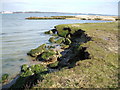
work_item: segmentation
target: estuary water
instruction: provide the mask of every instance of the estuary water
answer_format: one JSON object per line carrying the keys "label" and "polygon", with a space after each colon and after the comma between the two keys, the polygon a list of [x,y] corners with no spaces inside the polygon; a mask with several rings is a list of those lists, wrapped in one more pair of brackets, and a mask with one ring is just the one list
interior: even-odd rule
{"label": "estuary water", "polygon": [[15,14],[2,14],[2,19],[1,17],[2,23],[2,24],[0,28],[2,28],[2,33],[0,33],[0,39],[2,42],[2,49],[2,53],[0,53],[2,56],[0,59],[2,60],[2,74],[0,74],[0,76],[5,73],[7,73],[11,76],[10,77],[14,76],[19,73],[20,69],[20,66],[23,64],[31,64],[31,57],[27,56],[27,52],[34,48],[35,48],[44,43],[48,43],[48,39],[50,38],[50,35],[45,35],[44,32],[54,28],[55,25],[63,24],[78,23],[91,23],[102,22],[106,22],[108,21],[103,21],[85,20],[28,20],[24,19],[27,17],[34,16],[41,16],[39,17],[48,16],[57,16],[74,15],[76,14],[72,14],[54,13],[17,13]]}

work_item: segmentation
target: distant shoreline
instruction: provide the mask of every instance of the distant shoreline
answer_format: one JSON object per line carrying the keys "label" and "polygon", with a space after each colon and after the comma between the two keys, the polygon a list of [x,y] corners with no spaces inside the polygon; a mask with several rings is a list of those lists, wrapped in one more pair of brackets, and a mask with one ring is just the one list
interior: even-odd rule
{"label": "distant shoreline", "polygon": [[78,15],[74,16],[58,16],[44,17],[28,17],[24,19],[33,20],[41,20],[45,19],[43,20],[52,19],[72,19],[85,20],[98,20],[111,21],[117,21],[118,19],[118,17],[116,16],[104,16],[90,15]]}
{"label": "distant shoreline", "polygon": [[17,12],[12,12],[8,11],[2,11],[4,12],[0,12],[0,14],[6,14],[8,13],[6,12],[10,12],[8,14],[10,13],[12,14],[19,13],[55,13],[68,14],[75,14],[88,15],[93,15],[106,16],[118,16],[116,15],[103,14],[99,14],[89,13],[77,13],[65,12],[44,12],[32,11],[34,12],[30,11],[22,12],[23,11]]}

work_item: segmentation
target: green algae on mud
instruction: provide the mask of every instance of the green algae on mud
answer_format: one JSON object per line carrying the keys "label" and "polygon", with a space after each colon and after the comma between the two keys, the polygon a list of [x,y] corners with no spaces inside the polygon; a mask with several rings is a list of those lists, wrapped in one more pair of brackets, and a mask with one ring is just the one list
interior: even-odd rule
{"label": "green algae on mud", "polygon": [[32,56],[33,57],[37,56],[44,52],[46,49],[45,50],[46,44],[43,44],[38,47],[38,48],[30,50],[27,54],[28,55]]}
{"label": "green algae on mud", "polygon": [[3,84],[7,82],[8,80],[9,74],[5,73],[7,74],[3,74],[0,80],[0,83],[4,83]]}
{"label": "green algae on mud", "polygon": [[57,67],[59,62],[57,61],[53,63],[46,65],[50,68],[56,68]]}
{"label": "green algae on mud", "polygon": [[[40,64],[33,65],[29,66],[25,66],[27,65],[25,64],[21,66],[21,71],[20,75],[14,84],[9,88],[10,90],[15,89],[23,89],[24,90],[29,89],[34,85],[43,80],[42,74],[43,76],[45,72],[46,74],[47,68],[46,67]],[[24,70],[22,69],[25,68]]]}
{"label": "green algae on mud", "polygon": [[47,50],[49,51],[44,52],[41,57],[42,59],[47,60],[51,58],[52,56],[53,58],[53,55],[57,54],[53,51],[51,50]]}

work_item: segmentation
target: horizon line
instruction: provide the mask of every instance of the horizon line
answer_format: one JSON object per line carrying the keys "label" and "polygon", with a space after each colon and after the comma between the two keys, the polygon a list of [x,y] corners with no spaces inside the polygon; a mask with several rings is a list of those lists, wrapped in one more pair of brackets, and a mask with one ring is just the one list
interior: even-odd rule
{"label": "horizon line", "polygon": [[[106,14],[94,13],[86,13],[74,12],[61,12],[55,11],[51,12],[47,11],[0,11],[0,13],[5,12],[20,13],[65,13],[78,14],[89,14],[87,15],[91,14],[96,15],[94,14],[99,15],[115,15],[113,14]],[[117,16],[116,14],[115,16]]]}

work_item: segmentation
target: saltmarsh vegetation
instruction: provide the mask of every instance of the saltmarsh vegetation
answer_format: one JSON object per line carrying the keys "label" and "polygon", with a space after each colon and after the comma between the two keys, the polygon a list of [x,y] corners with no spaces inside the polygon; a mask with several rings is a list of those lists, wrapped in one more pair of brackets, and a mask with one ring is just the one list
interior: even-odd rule
{"label": "saltmarsh vegetation", "polygon": [[21,66],[21,71],[20,75],[16,81],[16,83],[14,84],[9,88],[10,90],[15,89],[24,89],[22,90],[32,88],[32,86],[37,84],[38,83],[43,80],[42,74],[43,75],[47,72],[47,68],[44,66],[40,64],[33,65],[29,66],[25,64]]}
{"label": "saltmarsh vegetation", "polygon": [[81,15],[82,16],[58,16],[44,17],[29,17],[24,19],[33,20],[46,20],[50,19],[48,20],[55,19],[73,19],[86,20],[104,20],[109,21],[107,20],[112,21],[116,21],[120,20],[116,17],[118,16],[101,16],[91,15],[93,16],[89,15],[83,15],[85,16]]}
{"label": "saltmarsh vegetation", "polygon": [[43,20],[50,19],[66,19],[63,17],[29,17],[24,19],[33,20],[42,20],[45,19]]}
{"label": "saltmarsh vegetation", "polygon": [[44,52],[46,50],[45,46],[46,48],[46,44],[43,44],[38,47],[38,48],[30,50],[27,54],[28,55],[32,56],[33,57],[37,56]]}
{"label": "saltmarsh vegetation", "polygon": [[[118,88],[118,52],[117,54],[118,42],[117,40],[118,36],[118,26],[117,22],[109,22],[107,23],[94,23],[74,24],[64,24],[55,26],[55,30],[59,36],[60,40],[59,44],[58,42],[57,44],[61,47],[62,51],[61,52],[57,51],[55,51],[56,47],[55,47],[51,53],[43,51],[41,54],[36,54],[36,55],[41,57],[45,59],[49,59],[49,57],[53,56],[57,56],[57,60],[56,61],[52,63],[48,63],[45,68],[41,67],[41,63],[39,68],[39,66],[29,66],[24,65],[21,75],[23,79],[18,82],[17,86],[22,84],[22,87],[30,88],[34,89],[41,88]],[[29,54],[27,55],[36,56],[33,54],[37,52],[39,53],[41,51],[41,47],[40,49],[34,51],[34,50],[30,51],[33,55]],[[49,68],[53,69],[57,69],[60,71],[49,73]],[[56,38],[55,40],[50,43],[56,43]],[[24,77],[27,73],[28,75],[29,76],[25,77]],[[51,32],[52,36],[55,32]],[[58,58],[58,53],[61,54]],[[33,73],[28,73],[28,71],[30,71]],[[31,81],[35,83],[30,84]],[[46,48],[45,46],[45,49],[50,50]],[[61,40],[62,37],[63,40]],[[34,69],[31,68],[33,67]],[[39,82],[36,81],[38,80]],[[15,84],[14,87],[16,86]]]}
{"label": "saltmarsh vegetation", "polygon": [[53,63],[46,65],[50,68],[57,68],[58,66],[59,61],[57,61]]}
{"label": "saltmarsh vegetation", "polygon": [[56,51],[51,50],[47,50],[49,51],[45,51],[42,55],[41,58],[45,60],[48,60],[53,57],[53,55],[57,54],[54,52]]}
{"label": "saltmarsh vegetation", "polygon": [[49,17],[29,17],[24,19],[33,20],[40,20],[53,19],[64,19],[71,18],[75,18],[75,16],[53,16]]}
{"label": "saltmarsh vegetation", "polygon": [[3,84],[7,82],[8,80],[9,74],[5,73],[7,74],[3,74],[0,80],[0,83],[4,83]]}

